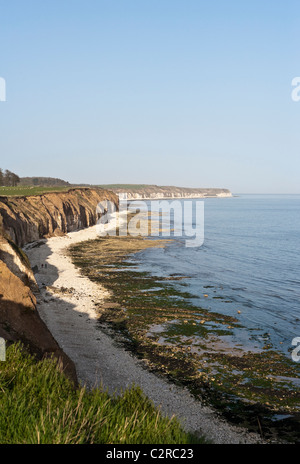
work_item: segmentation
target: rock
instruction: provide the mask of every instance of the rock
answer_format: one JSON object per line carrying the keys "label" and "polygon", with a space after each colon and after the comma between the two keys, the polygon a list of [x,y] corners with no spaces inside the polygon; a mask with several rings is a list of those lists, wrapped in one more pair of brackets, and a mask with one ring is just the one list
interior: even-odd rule
{"label": "rock", "polygon": [[222,188],[190,188],[170,186],[145,185],[137,188],[133,186],[131,187],[119,185],[109,189],[116,193],[126,193],[128,199],[167,199],[198,198],[221,197],[232,197],[230,190]]}
{"label": "rock", "polygon": [[21,247],[28,243],[53,236],[63,235],[69,232],[95,225],[98,219],[96,211],[96,207],[99,202],[106,200],[111,201],[118,205],[118,199],[117,195],[107,190],[102,189],[80,188],[75,188],[65,192],[53,192],[35,196],[19,197],[0,197],[0,216],[2,216],[4,232],[10,236],[14,243]]}
{"label": "rock", "polygon": [[0,264],[0,336],[5,339],[8,345],[14,342],[21,342],[28,350],[32,354],[36,355],[38,359],[53,356],[60,361],[63,369],[76,386],[77,384],[77,378],[75,366],[66,354],[62,351],[46,326],[39,316],[36,307],[36,299],[30,287],[23,282],[17,275],[13,274],[6,264],[1,259]]}
{"label": "rock", "polygon": [[[42,242],[30,243],[45,238],[63,235],[69,232],[94,225],[97,221],[96,206],[100,201],[108,200],[118,204],[118,197],[112,192],[102,189],[80,188],[58,193],[54,192],[36,196],[18,197],[0,197],[0,337],[4,338],[8,344],[20,341],[29,351],[40,359],[51,356],[59,360],[65,372],[77,386],[77,377],[75,365],[60,347],[39,315],[36,306],[36,295],[39,290],[35,279],[34,272],[39,272],[38,265],[31,269],[27,255],[20,247],[27,245],[31,247],[40,246]],[[67,290],[72,293],[74,289]]]}

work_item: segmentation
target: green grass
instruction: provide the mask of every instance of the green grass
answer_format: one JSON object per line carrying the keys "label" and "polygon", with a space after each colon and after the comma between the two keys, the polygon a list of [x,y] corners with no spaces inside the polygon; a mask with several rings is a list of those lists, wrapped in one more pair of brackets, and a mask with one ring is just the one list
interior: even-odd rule
{"label": "green grass", "polygon": [[20,344],[13,344],[6,351],[6,361],[0,363],[0,444],[7,444],[127,444],[187,444],[204,442],[184,432],[176,419],[165,418],[142,393],[138,387],[133,387],[124,391],[122,395],[112,397],[106,392],[100,389],[88,391],[83,388],[75,389],[73,385],[62,372],[57,362],[50,360],[37,361],[24,350]]}
{"label": "green grass", "polygon": [[70,190],[71,187],[49,187],[27,186],[5,187],[1,186],[0,189],[0,196],[22,196],[39,195],[50,192],[59,192],[66,191]]}
{"label": "green grass", "polygon": [[[56,186],[51,187],[35,186],[24,186],[8,187],[0,186],[0,196],[22,196],[39,195],[51,192],[60,192],[67,191],[71,189],[77,187],[73,186],[60,186],[62,187]],[[92,188],[98,188],[111,189],[115,188],[134,189],[139,189],[146,188],[148,185],[140,184],[109,184],[105,185],[101,185],[89,186]],[[79,188],[83,186],[78,186]]]}

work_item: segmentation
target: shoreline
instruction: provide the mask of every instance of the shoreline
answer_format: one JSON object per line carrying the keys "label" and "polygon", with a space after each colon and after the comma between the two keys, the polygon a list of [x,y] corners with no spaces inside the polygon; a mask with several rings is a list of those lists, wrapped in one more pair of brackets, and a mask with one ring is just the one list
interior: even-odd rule
{"label": "shoreline", "polygon": [[134,385],[139,385],[147,397],[168,416],[176,415],[186,430],[203,435],[214,443],[221,444],[266,443],[260,436],[249,432],[245,429],[233,426],[222,419],[208,406],[204,406],[192,396],[186,388],[179,387],[146,370],[141,362],[120,346],[108,335],[101,330],[97,322],[109,294],[104,287],[83,276],[72,263],[66,252],[67,247],[80,242],[97,238],[95,226],[70,233],[62,237],[54,237],[24,246],[32,267],[37,266],[36,278],[40,291],[37,295],[37,309],[41,317],[60,346],[75,364],[79,382],[88,388],[101,387],[112,395]]}

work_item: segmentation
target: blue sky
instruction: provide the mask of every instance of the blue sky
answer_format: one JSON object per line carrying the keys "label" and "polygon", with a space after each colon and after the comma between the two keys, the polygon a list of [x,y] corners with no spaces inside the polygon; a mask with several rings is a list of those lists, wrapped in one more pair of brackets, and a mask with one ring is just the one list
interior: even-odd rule
{"label": "blue sky", "polygon": [[198,187],[225,187],[236,193],[300,193],[300,104],[291,100],[291,80],[300,74],[299,4],[295,1],[249,1],[217,0],[212,2],[199,0],[87,0],[17,1],[1,1],[0,50],[0,76],[6,79],[6,102],[0,102],[0,167],[12,170],[22,176],[57,176],[73,183],[144,183]]}

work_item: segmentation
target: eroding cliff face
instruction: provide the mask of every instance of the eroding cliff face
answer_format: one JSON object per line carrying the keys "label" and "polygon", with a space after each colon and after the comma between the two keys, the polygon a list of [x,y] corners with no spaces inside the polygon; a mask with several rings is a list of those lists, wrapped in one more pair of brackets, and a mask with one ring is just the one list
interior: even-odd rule
{"label": "eroding cliff face", "polygon": [[14,242],[7,237],[6,238],[0,234],[0,262],[5,263],[9,270],[23,282],[24,284],[29,286],[32,290],[36,290],[37,286],[36,281],[27,256]]}
{"label": "eroding cliff face", "polygon": [[59,359],[67,375],[76,383],[76,370],[74,364],[61,349],[40,317],[37,310],[35,293],[39,290],[28,259],[21,247],[30,242],[94,225],[97,220],[96,207],[99,202],[109,200],[118,205],[118,197],[108,190],[81,188],[59,193],[49,193],[37,196],[19,197],[0,197],[0,337],[4,338],[7,343],[21,342],[27,347],[29,351],[41,358],[49,356],[53,356]]}
{"label": "eroding cliff face", "polygon": [[3,226],[4,230],[18,246],[22,247],[26,244],[37,240],[41,238],[47,238],[51,236],[58,235],[94,225],[97,221],[96,208],[98,202],[105,200],[109,200],[118,205],[118,199],[117,195],[108,190],[100,189],[79,188],[71,189],[67,192],[51,193],[36,196],[18,197],[0,197],[0,214],[3,220]]}
{"label": "eroding cliff face", "polygon": [[27,348],[30,353],[35,355],[40,359],[46,357],[53,356],[60,361],[62,368],[72,381],[77,384],[76,370],[73,363],[61,349],[40,317],[36,308],[36,298],[34,292],[36,285],[33,273],[30,267],[26,262],[26,258],[22,251],[14,244],[0,235],[0,335],[6,342],[7,347],[10,343],[20,342]]}

